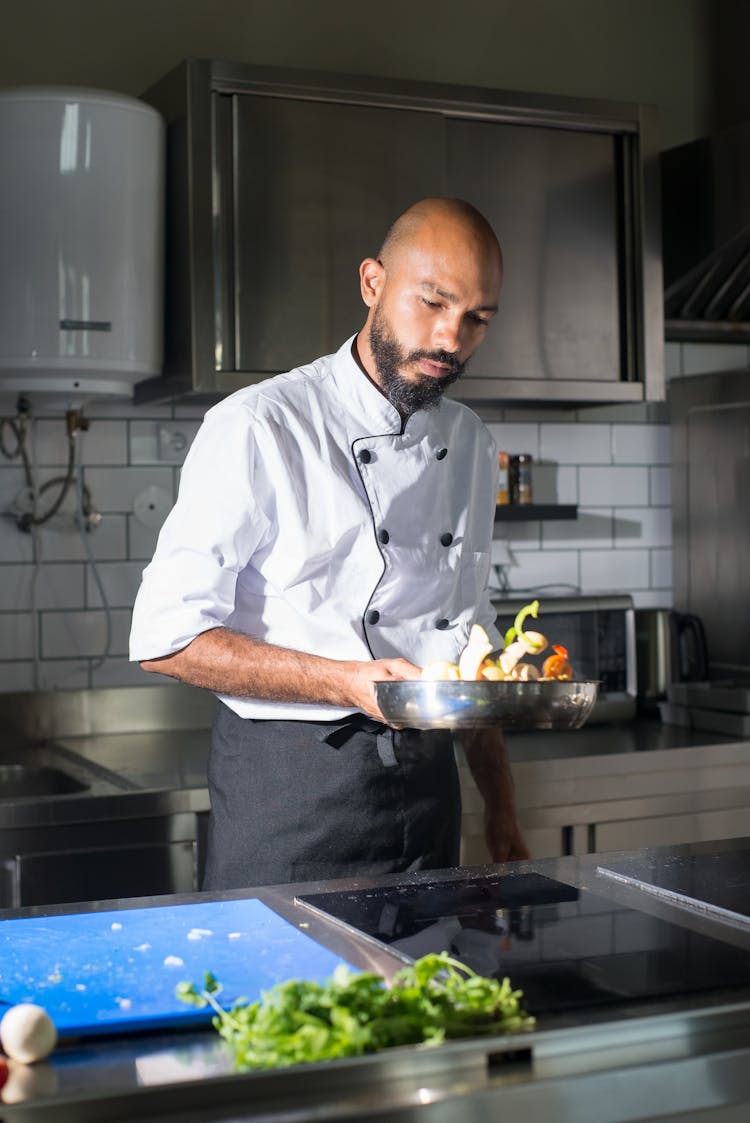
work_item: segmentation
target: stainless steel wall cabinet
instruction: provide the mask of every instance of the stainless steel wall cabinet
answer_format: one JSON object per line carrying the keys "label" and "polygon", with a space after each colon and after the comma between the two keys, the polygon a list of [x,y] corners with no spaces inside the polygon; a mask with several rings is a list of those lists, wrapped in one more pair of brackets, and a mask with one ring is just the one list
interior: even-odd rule
{"label": "stainless steel wall cabinet", "polygon": [[356,273],[361,258],[376,253],[387,226],[411,202],[424,195],[460,195],[477,205],[495,225],[505,249],[506,273],[499,319],[462,381],[450,392],[473,403],[526,402],[574,403],[660,400],[664,398],[662,289],[658,164],[653,112],[640,105],[594,102],[480,89],[191,60],[180,65],[144,96],[168,121],[167,307],[165,376],[139,385],[137,401],[189,393],[216,397],[332,351],[364,321]]}

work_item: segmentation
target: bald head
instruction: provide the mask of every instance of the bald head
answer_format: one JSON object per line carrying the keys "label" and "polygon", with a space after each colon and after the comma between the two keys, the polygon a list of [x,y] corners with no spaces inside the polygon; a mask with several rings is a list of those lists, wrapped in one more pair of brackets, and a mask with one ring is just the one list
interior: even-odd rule
{"label": "bald head", "polygon": [[399,257],[404,253],[410,253],[424,241],[437,244],[447,239],[460,239],[465,245],[466,251],[475,253],[502,274],[502,253],[496,234],[487,220],[474,206],[462,199],[436,197],[422,199],[410,207],[397,218],[388,231],[380,250],[379,259],[388,270],[397,265]]}

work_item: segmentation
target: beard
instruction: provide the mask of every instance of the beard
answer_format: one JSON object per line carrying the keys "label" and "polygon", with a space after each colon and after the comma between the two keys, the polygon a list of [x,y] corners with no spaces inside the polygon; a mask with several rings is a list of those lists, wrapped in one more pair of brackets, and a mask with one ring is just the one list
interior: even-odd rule
{"label": "beard", "polygon": [[[419,350],[408,353],[400,346],[378,307],[373,316],[370,333],[370,347],[380,381],[380,387],[390,402],[402,416],[407,417],[418,410],[434,408],[438,405],[446,389],[460,378],[467,363],[460,363],[450,352]],[[411,380],[401,373],[401,369],[420,359],[425,359],[445,365],[449,368],[445,375],[438,377],[420,374]]]}

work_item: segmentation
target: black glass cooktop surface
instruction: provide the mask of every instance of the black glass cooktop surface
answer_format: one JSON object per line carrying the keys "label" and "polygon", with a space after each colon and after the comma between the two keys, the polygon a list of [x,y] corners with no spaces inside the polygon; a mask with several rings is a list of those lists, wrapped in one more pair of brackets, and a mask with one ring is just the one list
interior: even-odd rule
{"label": "black glass cooktop surface", "polygon": [[536,1015],[669,996],[676,997],[750,984],[750,952],[606,898],[584,888],[580,890],[539,874],[515,874],[447,882],[301,895],[298,900],[413,958],[432,952],[448,952],[484,976],[509,977],[514,986],[523,990],[528,1011]]}
{"label": "black glass cooktop surface", "polygon": [[623,878],[635,887],[698,910],[714,911],[750,928],[750,847],[744,846],[744,839],[737,847],[719,852],[702,852],[654,855],[646,864],[642,859],[603,860],[597,872],[605,878]]}

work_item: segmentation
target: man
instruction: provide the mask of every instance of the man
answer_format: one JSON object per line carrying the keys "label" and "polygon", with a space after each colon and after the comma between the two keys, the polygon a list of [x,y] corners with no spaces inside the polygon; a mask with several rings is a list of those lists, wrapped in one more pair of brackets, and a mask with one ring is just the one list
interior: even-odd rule
{"label": "man", "polygon": [[[456,661],[473,623],[480,622],[500,646],[487,591],[497,474],[497,456],[486,428],[469,409],[442,396],[484,338],[497,306],[502,274],[502,252],[487,221],[460,199],[425,199],[395,221],[377,259],[367,258],[360,267],[361,294],[368,311],[364,328],[335,354],[232,395],[209,411],[186,459],[177,504],[164,524],[153,561],[146,569],[134,610],[130,655],[145,668],[215,692],[220,699],[209,756],[210,822],[205,888],[216,889],[451,866],[458,863],[460,795],[451,737],[447,731],[393,730],[383,723],[374,685],[378,680],[418,678],[423,664],[440,659]],[[463,736],[464,751],[485,802],[488,844],[495,861],[528,855],[516,822],[512,785],[502,735],[489,729]]]}

